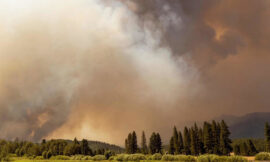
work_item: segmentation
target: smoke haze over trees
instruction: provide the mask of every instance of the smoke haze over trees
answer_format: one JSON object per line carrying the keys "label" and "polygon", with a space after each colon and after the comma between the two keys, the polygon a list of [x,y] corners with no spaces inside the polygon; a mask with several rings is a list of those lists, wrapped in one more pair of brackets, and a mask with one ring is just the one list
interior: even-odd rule
{"label": "smoke haze over trees", "polygon": [[[158,130],[165,142],[169,144],[171,125],[176,124],[176,127],[182,127],[190,121],[206,120],[215,116],[225,114],[232,114],[237,115],[257,111],[269,111],[270,99],[270,74],[267,70],[270,66],[269,44],[270,40],[270,2],[266,0],[228,0],[224,1],[204,0],[175,1],[151,0],[114,0],[110,1],[100,0],[19,0],[1,0],[0,5],[0,122],[0,138],[13,139],[19,136],[25,140],[39,141],[43,138],[61,138],[70,139],[74,137],[92,139],[123,145],[123,140],[130,131],[142,132],[143,127],[147,135]],[[193,139],[187,135],[190,130],[181,130],[183,140],[191,141],[183,145],[184,150],[190,152],[189,147],[198,137]]]}

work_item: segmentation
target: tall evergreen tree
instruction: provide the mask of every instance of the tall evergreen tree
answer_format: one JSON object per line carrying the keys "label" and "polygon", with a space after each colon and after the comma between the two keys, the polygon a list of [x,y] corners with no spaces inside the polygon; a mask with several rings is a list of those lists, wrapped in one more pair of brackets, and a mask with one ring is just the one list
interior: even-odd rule
{"label": "tall evergreen tree", "polygon": [[248,154],[249,156],[253,156],[258,153],[258,152],[255,146],[251,140],[249,139],[247,142]]}
{"label": "tall evergreen tree", "polygon": [[134,130],[133,132],[128,134],[128,137],[125,141],[126,153],[131,154],[133,154],[137,152],[138,151],[137,138],[136,133]]}
{"label": "tall evergreen tree", "polygon": [[211,127],[212,131],[212,136],[213,152],[215,154],[219,154],[219,140],[220,136],[219,132],[218,128],[219,130],[218,126],[214,120],[213,119]]}
{"label": "tall evergreen tree", "polygon": [[131,151],[132,149],[131,153],[133,154],[137,152],[138,150],[137,138],[136,133],[134,130],[132,133],[132,138],[131,142],[132,140],[131,149],[132,147]]}
{"label": "tall evergreen tree", "polygon": [[178,136],[179,146],[180,152],[178,153],[183,153],[184,146],[183,139],[181,131],[179,131]]}
{"label": "tall evergreen tree", "polygon": [[132,146],[132,142],[133,138],[132,140],[132,135],[133,134],[129,133],[127,139],[125,140],[126,152],[128,154],[132,154],[133,151]]}
{"label": "tall evergreen tree", "polygon": [[156,146],[155,148],[156,144],[155,146],[156,138],[156,134],[157,133],[153,132],[149,140],[149,153],[152,154],[156,153]]}
{"label": "tall evergreen tree", "polygon": [[240,144],[240,154],[243,156],[248,156],[248,148],[246,142],[244,142]]}
{"label": "tall evergreen tree", "polygon": [[227,125],[223,119],[220,125],[221,126],[220,133],[220,153],[224,155],[229,155],[229,154],[232,150],[231,144],[232,142],[230,138],[229,139],[230,133],[230,132]]}
{"label": "tall evergreen tree", "polygon": [[204,154],[205,153],[204,149],[204,145],[203,140],[204,142],[203,137],[203,131],[200,127],[199,131],[198,135],[199,133],[199,154]]}
{"label": "tall evergreen tree", "polygon": [[179,141],[177,128],[174,126],[173,133],[174,146],[175,154],[179,154],[180,152],[180,145]]}
{"label": "tall evergreen tree", "polygon": [[147,154],[148,152],[146,141],[145,133],[143,130],[141,140],[141,151],[143,154]]}
{"label": "tall evergreen tree", "polygon": [[264,129],[265,133],[264,131],[265,137],[265,144],[266,142],[265,148],[266,150],[264,151],[270,152],[270,127],[268,122],[265,123],[265,129],[264,127],[265,131]]}
{"label": "tall evergreen tree", "polygon": [[191,154],[190,147],[191,140],[190,137],[190,133],[187,127],[185,127],[184,130],[184,152],[186,155],[190,155]]}
{"label": "tall evergreen tree", "polygon": [[191,144],[190,150],[192,155],[198,155],[197,143],[196,142],[196,137],[194,128],[192,127],[190,130]]}
{"label": "tall evergreen tree", "polygon": [[169,145],[169,154],[172,154],[172,156],[175,152],[174,142],[174,138],[172,137],[171,137]]}
{"label": "tall evergreen tree", "polygon": [[213,145],[212,138],[213,140],[212,133],[211,124],[207,123],[209,122],[204,122],[203,131],[204,147],[206,153],[212,154],[213,152]]}
{"label": "tall evergreen tree", "polygon": [[161,137],[159,133],[157,133],[156,136],[156,153],[161,153],[162,148],[162,144]]}
{"label": "tall evergreen tree", "polygon": [[89,146],[88,143],[89,142],[85,139],[83,139],[80,145],[81,149],[81,154],[86,155],[92,155],[92,151]]}

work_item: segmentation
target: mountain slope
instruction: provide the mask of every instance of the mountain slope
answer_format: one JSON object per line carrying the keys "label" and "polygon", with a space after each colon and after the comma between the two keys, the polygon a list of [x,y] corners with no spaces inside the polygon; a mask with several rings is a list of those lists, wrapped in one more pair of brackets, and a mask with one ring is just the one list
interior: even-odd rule
{"label": "mountain slope", "polygon": [[270,122],[270,112],[256,112],[254,113],[250,113],[242,116],[238,116],[224,115],[214,119],[218,121],[219,121],[223,119],[228,123],[230,131],[231,131],[231,138],[264,138],[264,126],[265,122]]}

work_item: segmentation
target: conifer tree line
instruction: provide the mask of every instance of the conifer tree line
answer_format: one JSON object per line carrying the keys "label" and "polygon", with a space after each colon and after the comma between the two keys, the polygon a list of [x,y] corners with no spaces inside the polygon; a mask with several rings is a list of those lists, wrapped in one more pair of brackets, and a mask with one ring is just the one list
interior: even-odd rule
{"label": "conifer tree line", "polygon": [[[232,142],[229,137],[230,133],[229,129],[226,123],[222,120],[221,122],[212,121],[212,123],[204,122],[203,127],[198,127],[196,123],[190,128],[186,127],[184,128],[183,133],[180,130],[179,132],[175,126],[173,129],[173,133],[169,143],[169,148],[168,153],[172,154],[198,155],[207,153],[210,154],[225,155],[229,155],[232,150],[231,144]],[[162,149],[162,143],[161,138],[159,133],[152,133],[151,138],[150,136],[148,147],[147,144],[145,134],[146,133],[142,132],[141,143],[141,148],[137,144],[137,136],[135,131],[128,134],[128,136],[125,140],[126,153],[130,154],[139,153],[148,154],[161,153]]]}
{"label": "conifer tree line", "polygon": [[232,142],[230,138],[229,139],[230,133],[230,132],[226,123],[222,120],[220,123],[215,121],[212,121],[212,123],[206,122],[205,121],[202,128],[198,127],[196,123],[191,127],[189,128],[185,127],[182,135],[181,131],[178,132],[176,127],[173,128],[173,134],[170,140],[169,149],[169,153],[172,154],[198,155],[208,153],[206,154],[228,155],[232,150],[231,144]]}
{"label": "conifer tree line", "polygon": [[236,155],[249,156],[253,156],[257,154],[258,152],[255,146],[251,140],[249,139],[248,138],[247,142],[243,142],[239,144],[235,144],[233,147],[234,154]]}
{"label": "conifer tree line", "polygon": [[20,141],[17,139],[13,141],[10,141],[0,140],[0,154],[1,156],[11,154],[15,154],[19,157],[24,156],[33,156],[31,157],[39,156],[43,156],[44,159],[48,159],[52,156],[63,155],[69,156],[81,154],[79,155],[87,155],[91,156],[98,155],[104,155],[107,153],[114,154],[112,151],[103,149],[98,149],[93,151],[88,145],[88,141],[85,139],[81,140],[83,141],[78,141],[76,138],[71,142],[69,142],[65,140],[59,139],[46,141],[44,138],[41,143],[35,143],[27,141]]}
{"label": "conifer tree line", "polygon": [[153,132],[149,140],[149,143],[147,147],[147,143],[145,134],[144,130],[142,133],[141,140],[141,147],[139,148],[137,144],[137,136],[135,131],[132,131],[134,132],[128,134],[128,136],[125,140],[125,145],[126,153],[130,154],[139,153],[148,154],[161,153],[162,147],[162,143],[160,134],[158,133]]}

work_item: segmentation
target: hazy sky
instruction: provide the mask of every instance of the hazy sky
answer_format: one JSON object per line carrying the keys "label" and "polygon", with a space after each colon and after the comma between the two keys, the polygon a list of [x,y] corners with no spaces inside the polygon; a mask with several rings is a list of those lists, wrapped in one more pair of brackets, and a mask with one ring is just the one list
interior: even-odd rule
{"label": "hazy sky", "polygon": [[135,129],[140,137],[142,129],[146,131],[147,137],[153,131],[159,131],[165,142],[171,134],[174,124],[180,128],[191,121],[207,120],[223,114],[239,115],[253,112],[270,110],[270,0],[188,0],[184,1],[176,0],[69,0],[0,0],[0,133],[0,138],[11,139],[18,138],[38,141],[43,138],[74,138],[96,140],[122,145],[127,134]]}

